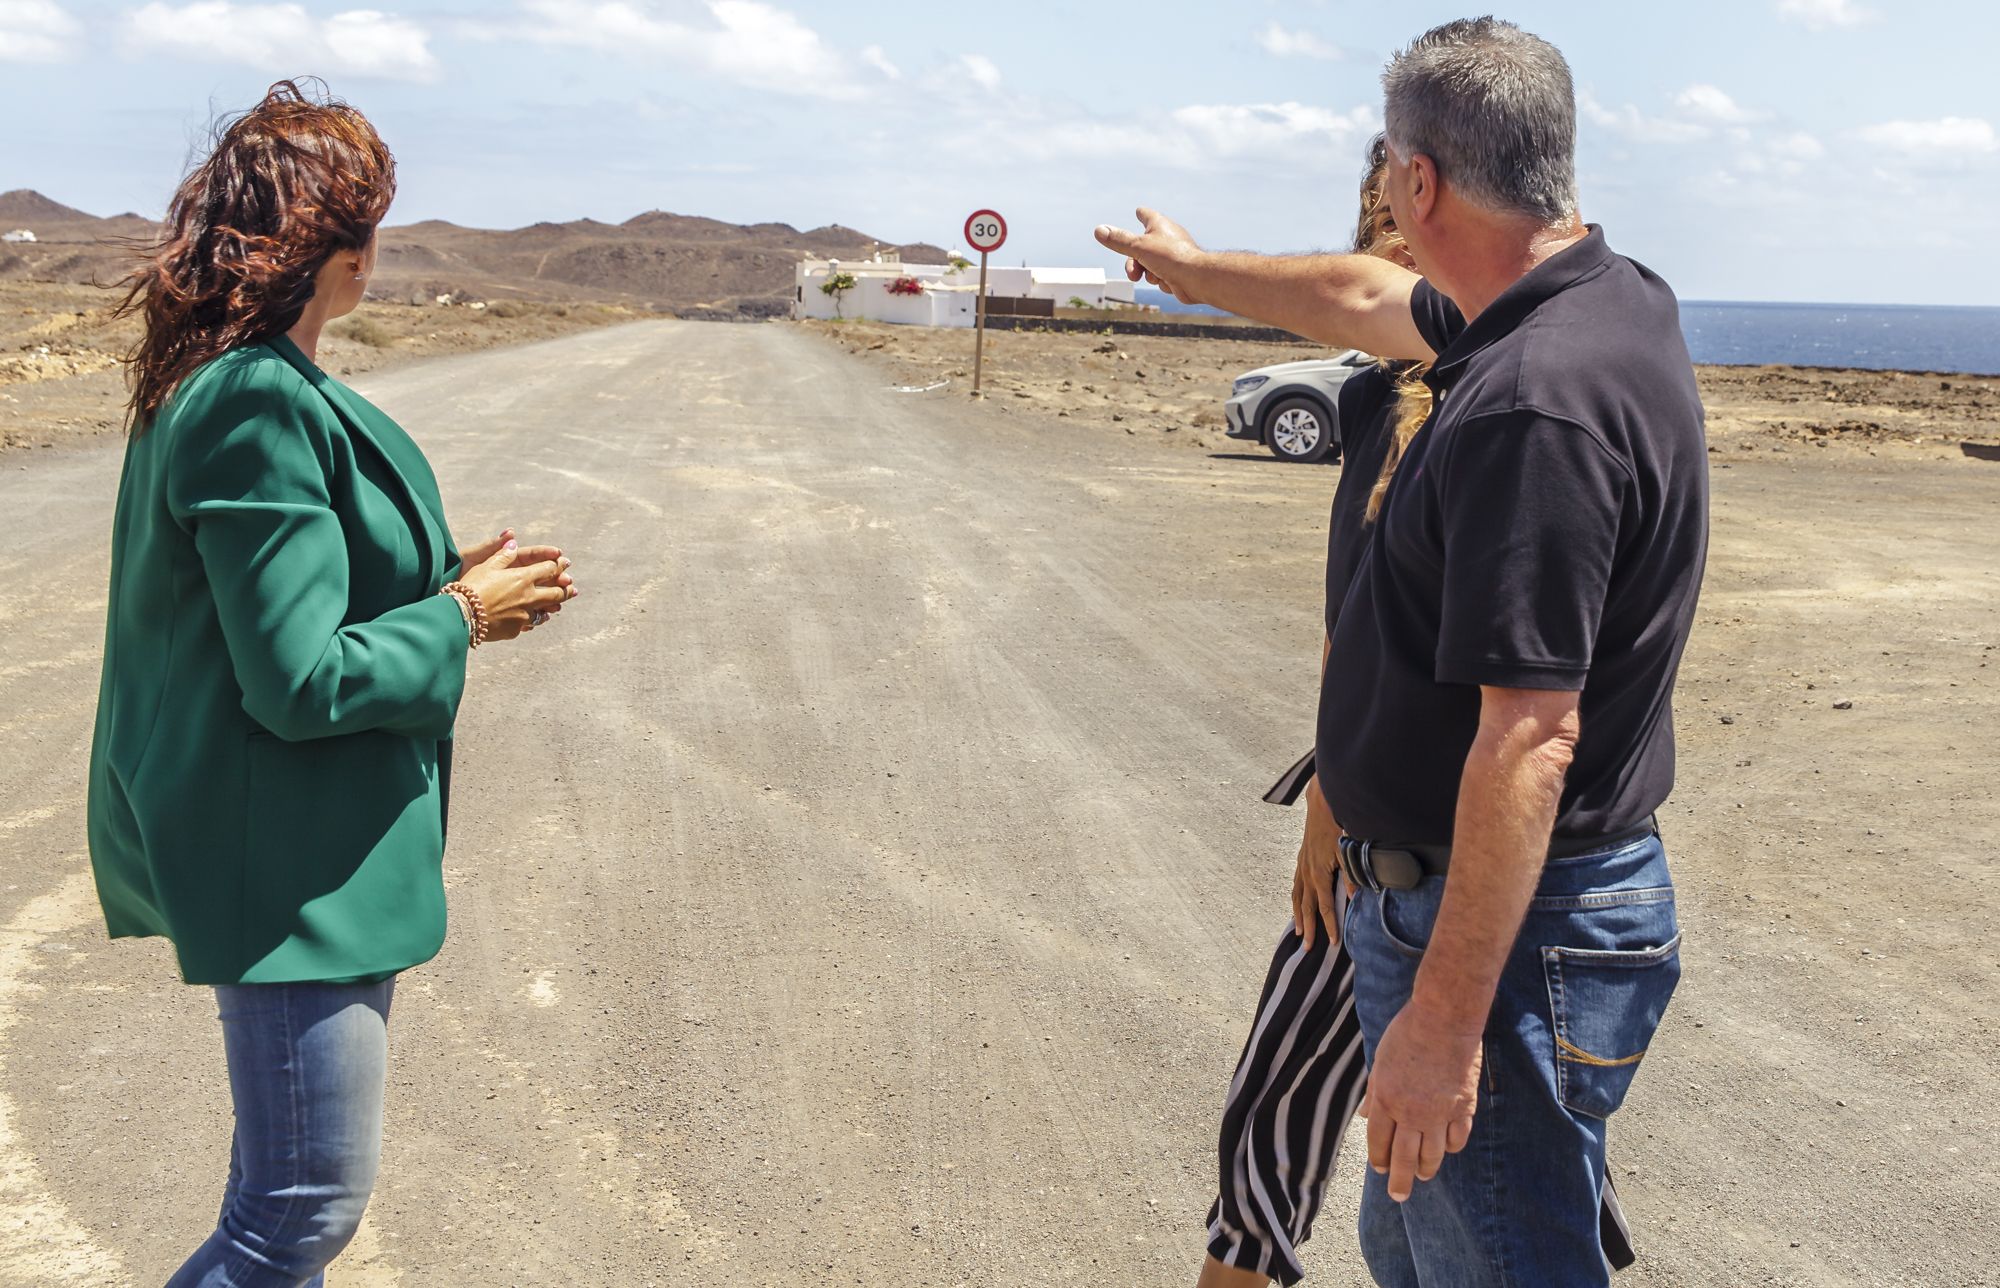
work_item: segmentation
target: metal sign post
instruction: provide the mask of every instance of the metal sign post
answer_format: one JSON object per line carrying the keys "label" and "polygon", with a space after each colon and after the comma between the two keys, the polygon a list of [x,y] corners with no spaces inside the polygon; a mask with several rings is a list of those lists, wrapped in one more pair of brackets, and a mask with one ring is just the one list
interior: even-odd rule
{"label": "metal sign post", "polygon": [[983,345],[987,311],[988,255],[1005,243],[1007,230],[1005,220],[995,210],[981,209],[967,219],[964,230],[967,245],[980,251],[980,276],[977,301],[975,359],[973,392],[976,397],[980,392],[983,373]]}

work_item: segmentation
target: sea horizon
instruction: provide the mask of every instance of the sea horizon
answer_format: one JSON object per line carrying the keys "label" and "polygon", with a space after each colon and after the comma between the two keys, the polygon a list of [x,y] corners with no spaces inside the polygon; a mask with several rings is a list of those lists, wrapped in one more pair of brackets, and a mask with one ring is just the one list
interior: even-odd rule
{"label": "sea horizon", "polygon": [[[1680,301],[1682,329],[1693,361],[1699,365],[1771,365],[1901,371],[1941,375],[2000,375],[2000,305],[1857,304],[1688,298]],[[1226,316],[1212,307],[1184,305],[1149,287],[1136,293],[1140,302],[1158,305],[1166,312]]]}

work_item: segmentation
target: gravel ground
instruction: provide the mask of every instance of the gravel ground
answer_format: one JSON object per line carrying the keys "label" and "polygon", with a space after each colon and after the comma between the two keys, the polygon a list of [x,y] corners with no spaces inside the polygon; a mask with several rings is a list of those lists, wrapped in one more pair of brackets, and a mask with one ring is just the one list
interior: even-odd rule
{"label": "gravel ground", "polygon": [[[111,316],[117,296],[102,288],[71,284],[0,280],[0,454],[54,447],[121,431],[127,397],[118,361],[140,334],[136,322]],[[645,316],[629,307],[592,303],[559,304],[511,301],[474,307],[400,304],[372,300],[330,328],[321,345],[325,367],[338,376],[354,376],[421,358],[525,343]]]}
{"label": "gravel ground", "polygon": [[[1191,1282],[1211,1193],[1215,1119],[1285,907],[1299,818],[1256,797],[1311,736],[1325,511],[1337,472],[1055,416],[1032,399],[895,393],[899,373],[799,328],[659,322],[372,372],[359,382],[431,451],[462,537],[510,524],[573,549],[585,594],[552,630],[480,655],[461,725],[447,950],[399,985],[385,1173],[337,1285],[1153,1285]],[[2000,611],[1993,464],[1908,445],[1835,446],[1717,455],[1715,541],[1706,599],[1680,687],[1681,786],[1662,816],[1681,884],[1687,977],[1612,1142],[1643,1260],[1621,1285],[1992,1285],[1999,1252],[1993,1154],[2000,927],[1995,673]],[[97,672],[115,438],[19,454],[0,470],[0,502],[37,591],[0,640],[0,1285],[158,1284],[213,1220],[229,1127],[210,1000],[177,984],[160,943],[105,943],[84,869],[82,780]],[[1361,1282],[1349,1232],[1358,1167],[1349,1159],[1306,1257],[1318,1283]]]}
{"label": "gravel ground", "polygon": [[[1807,449],[1897,459],[1932,459],[1965,455],[1963,445],[2000,446],[2000,378],[1808,367],[1697,367],[1713,453],[1727,460],[1760,452],[1781,456]],[[1160,438],[1183,447],[1210,449],[1236,441],[1225,438],[1221,406],[1235,375],[1269,363],[1325,357],[1329,351],[1302,342],[1288,346],[1255,341],[997,331],[989,332],[983,384],[989,400],[1000,408],[1043,415],[1085,427]],[[970,393],[973,344],[971,332],[856,322],[803,323],[882,366],[898,383],[918,386],[945,380],[953,393]]]}

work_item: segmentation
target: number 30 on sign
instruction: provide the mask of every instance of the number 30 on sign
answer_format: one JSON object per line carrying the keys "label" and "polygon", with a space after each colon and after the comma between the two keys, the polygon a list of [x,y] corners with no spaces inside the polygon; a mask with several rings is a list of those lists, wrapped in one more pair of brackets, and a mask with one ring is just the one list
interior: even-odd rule
{"label": "number 30 on sign", "polygon": [[987,313],[987,256],[1005,243],[1007,230],[1005,219],[992,209],[980,209],[969,216],[963,228],[967,245],[980,253],[980,278],[978,287],[973,392],[976,397],[980,392],[983,373],[983,344]]}
{"label": "number 30 on sign", "polygon": [[1007,229],[1005,219],[994,210],[984,209],[971,214],[965,225],[964,231],[967,245],[985,255],[999,249],[1006,241]]}

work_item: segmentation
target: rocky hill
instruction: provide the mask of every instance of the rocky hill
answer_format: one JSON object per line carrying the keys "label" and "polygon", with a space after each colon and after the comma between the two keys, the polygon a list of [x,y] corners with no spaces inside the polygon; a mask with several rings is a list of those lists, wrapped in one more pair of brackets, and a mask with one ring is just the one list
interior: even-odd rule
{"label": "rocky hill", "polygon": [[[790,298],[795,261],[806,254],[861,259],[880,251],[899,251],[910,260],[938,263],[946,252],[934,245],[885,242],[839,224],[801,231],[785,223],[740,224],[651,210],[616,225],[588,219],[503,230],[469,228],[439,220],[386,227],[381,234],[381,260],[370,294],[386,299],[427,300],[446,294],[459,300],[598,301],[696,315],[765,315],[783,312]],[[0,194],[0,230],[30,228],[38,241],[0,246],[0,277],[70,283],[111,282],[122,274],[135,245],[143,246],[155,225],[133,214],[99,218],[23,189]]]}

